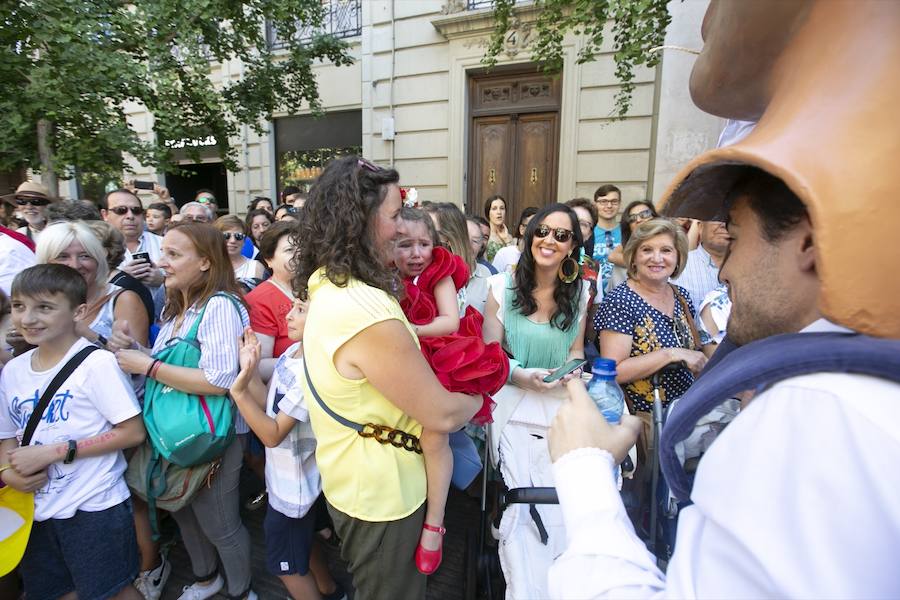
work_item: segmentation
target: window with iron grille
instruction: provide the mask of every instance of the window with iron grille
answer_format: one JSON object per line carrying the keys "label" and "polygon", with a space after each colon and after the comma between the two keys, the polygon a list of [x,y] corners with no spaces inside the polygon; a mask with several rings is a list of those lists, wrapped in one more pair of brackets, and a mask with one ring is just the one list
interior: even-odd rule
{"label": "window with iron grille", "polygon": [[[328,34],[341,39],[361,35],[361,0],[322,0],[323,8],[325,12],[323,22],[320,27],[298,24],[298,29],[294,36],[296,40],[303,42],[311,40],[316,34]],[[280,38],[271,24],[267,24],[267,34],[270,47],[275,49],[287,46],[286,40]]]}

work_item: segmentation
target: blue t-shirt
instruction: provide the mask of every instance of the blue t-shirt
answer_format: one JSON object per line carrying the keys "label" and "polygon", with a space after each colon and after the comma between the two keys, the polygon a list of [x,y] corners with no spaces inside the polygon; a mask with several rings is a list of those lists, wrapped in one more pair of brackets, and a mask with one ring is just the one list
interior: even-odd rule
{"label": "blue t-shirt", "polygon": [[593,258],[597,264],[601,278],[602,288],[605,292],[613,270],[614,265],[608,261],[608,256],[614,247],[621,244],[621,231],[619,227],[608,230],[596,225],[593,232],[594,243],[593,254]]}
{"label": "blue t-shirt", "polygon": [[[598,333],[602,330],[610,330],[631,336],[632,342],[630,357],[636,357],[664,348],[681,348],[694,349],[696,345],[681,302],[676,298],[673,318],[664,314],[648,303],[624,281],[604,298],[594,320],[594,328]],[[661,396],[664,406],[683,395],[694,381],[693,373],[686,368],[681,367],[663,374],[661,380]],[[653,387],[649,377],[633,381],[622,386],[635,411],[651,412],[653,403]],[[692,302],[687,291],[679,286],[673,286],[686,302],[692,318],[694,314]]]}

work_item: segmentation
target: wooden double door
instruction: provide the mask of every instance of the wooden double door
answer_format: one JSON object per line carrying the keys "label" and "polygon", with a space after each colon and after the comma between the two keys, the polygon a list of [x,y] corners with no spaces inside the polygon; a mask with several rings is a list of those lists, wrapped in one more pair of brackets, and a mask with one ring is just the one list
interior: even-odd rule
{"label": "wooden double door", "polygon": [[527,206],[541,207],[556,200],[559,148],[559,82],[531,72],[493,76],[473,76],[470,80],[470,114],[468,188],[467,209],[474,214],[482,214],[485,199],[497,193],[507,199],[507,224],[513,234],[520,212]]}

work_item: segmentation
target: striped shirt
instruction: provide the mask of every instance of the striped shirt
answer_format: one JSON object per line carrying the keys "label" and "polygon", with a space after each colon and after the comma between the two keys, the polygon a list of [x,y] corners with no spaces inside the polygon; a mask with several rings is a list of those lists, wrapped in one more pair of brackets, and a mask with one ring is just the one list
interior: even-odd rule
{"label": "striped shirt", "polygon": [[719,269],[714,263],[711,257],[701,244],[695,249],[689,252],[684,270],[674,282],[688,290],[695,313],[699,313],[699,306],[710,291],[714,290],[719,284],[718,275]]}
{"label": "striped shirt", "polygon": [[[210,384],[227,389],[232,385],[239,371],[238,350],[238,340],[242,334],[244,327],[249,325],[249,315],[243,305],[221,296],[213,296],[208,302],[206,312],[198,330],[197,337],[201,352],[199,367]],[[202,310],[202,306],[194,305],[186,310],[185,317],[178,330],[174,331],[176,319],[172,319],[162,324],[160,331],[153,347],[154,354],[160,351],[172,337],[185,337]],[[236,303],[240,308],[240,313],[236,308]]]}

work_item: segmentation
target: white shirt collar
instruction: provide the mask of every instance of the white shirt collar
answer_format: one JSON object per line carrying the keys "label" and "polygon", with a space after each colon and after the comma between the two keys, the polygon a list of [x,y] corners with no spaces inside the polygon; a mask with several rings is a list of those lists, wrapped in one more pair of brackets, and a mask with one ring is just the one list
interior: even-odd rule
{"label": "white shirt collar", "polygon": [[851,329],[847,328],[832,322],[825,318],[820,318],[801,330],[800,333],[830,332],[849,333],[856,333]]}

